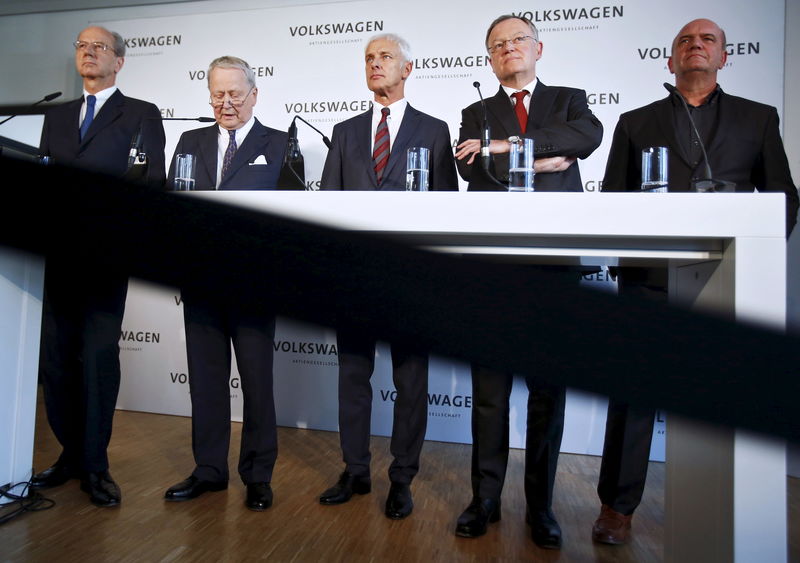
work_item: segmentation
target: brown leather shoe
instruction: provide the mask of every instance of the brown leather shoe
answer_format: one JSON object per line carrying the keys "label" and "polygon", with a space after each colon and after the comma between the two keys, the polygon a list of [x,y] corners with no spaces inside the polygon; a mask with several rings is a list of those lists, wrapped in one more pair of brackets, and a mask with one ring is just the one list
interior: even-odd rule
{"label": "brown leather shoe", "polygon": [[602,505],[600,514],[594,524],[592,531],[592,539],[596,542],[614,545],[620,545],[627,542],[630,534],[632,515],[624,515],[615,511],[606,505]]}

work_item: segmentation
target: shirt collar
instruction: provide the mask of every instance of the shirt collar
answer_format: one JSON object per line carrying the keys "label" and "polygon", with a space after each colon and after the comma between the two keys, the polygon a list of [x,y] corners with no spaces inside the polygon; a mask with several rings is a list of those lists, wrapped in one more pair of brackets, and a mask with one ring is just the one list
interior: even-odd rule
{"label": "shirt collar", "polygon": [[[717,84],[714,90],[709,95],[703,103],[698,106],[693,106],[687,102],[688,107],[693,109],[700,108],[704,108],[713,104],[717,103],[721,90],[719,84]],[[676,95],[671,95],[670,98],[673,105],[678,106],[683,106],[682,102],[678,99],[678,95],[682,96],[678,91]]]}
{"label": "shirt collar", "polygon": [[388,107],[390,110],[390,116],[393,118],[403,114],[408,104],[407,100],[403,98],[395,102],[394,102],[388,106],[383,106],[377,103],[373,103],[372,108],[373,114],[373,118],[377,117],[379,120],[381,115],[381,111],[383,107]]}
{"label": "shirt collar", "polygon": [[[107,101],[118,89],[116,85],[110,87],[93,94],[95,96],[97,104],[101,104]],[[83,91],[84,97],[84,101],[86,98],[90,93],[84,89]]]}
{"label": "shirt collar", "polygon": [[[246,138],[247,135],[254,125],[255,119],[254,114],[243,126],[235,130],[235,138],[237,146],[241,146],[242,141]],[[219,136],[223,138],[226,145],[230,137],[229,130],[217,125],[219,134]]]}
{"label": "shirt collar", "polygon": [[508,97],[511,98],[511,95],[515,93],[523,90],[527,90],[531,96],[538,82],[538,78],[534,78],[534,80],[522,88],[520,89],[512,88],[504,85],[500,85]]}

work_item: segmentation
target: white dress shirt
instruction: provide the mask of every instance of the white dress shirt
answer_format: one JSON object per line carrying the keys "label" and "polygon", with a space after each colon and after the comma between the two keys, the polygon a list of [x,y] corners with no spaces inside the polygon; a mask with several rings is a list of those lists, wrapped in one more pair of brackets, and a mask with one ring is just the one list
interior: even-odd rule
{"label": "white dress shirt", "polygon": [[374,147],[375,136],[377,128],[382,116],[381,108],[387,107],[391,110],[387,118],[387,124],[389,131],[390,152],[402,121],[408,103],[404,98],[387,106],[383,106],[373,102],[372,109],[372,121],[370,145],[372,154]]}

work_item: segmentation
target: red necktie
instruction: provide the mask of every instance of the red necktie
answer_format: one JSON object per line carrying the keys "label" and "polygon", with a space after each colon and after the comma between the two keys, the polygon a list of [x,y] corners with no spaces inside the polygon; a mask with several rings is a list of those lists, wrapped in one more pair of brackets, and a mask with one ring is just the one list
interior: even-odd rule
{"label": "red necktie", "polygon": [[388,161],[389,155],[389,133],[387,121],[387,117],[390,112],[389,108],[385,107],[381,109],[382,115],[376,130],[373,154],[373,163],[378,185],[380,185],[382,180],[383,172]]}
{"label": "red necktie", "polygon": [[528,117],[528,113],[523,102],[524,97],[528,94],[528,90],[522,90],[522,91],[513,93],[511,97],[515,99],[515,104],[514,108],[520,127],[522,133],[524,134],[526,131]]}

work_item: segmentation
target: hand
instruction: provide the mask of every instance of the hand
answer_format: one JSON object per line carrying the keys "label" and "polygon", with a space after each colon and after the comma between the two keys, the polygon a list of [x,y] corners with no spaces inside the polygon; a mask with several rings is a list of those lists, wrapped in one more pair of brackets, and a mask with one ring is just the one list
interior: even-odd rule
{"label": "hand", "polygon": [[[467,164],[472,164],[476,155],[480,154],[481,146],[481,140],[477,139],[468,139],[456,146],[455,158],[459,160],[469,157]],[[510,143],[506,140],[491,140],[489,147],[490,154],[496,154],[509,152],[510,148]]]}
{"label": "hand", "polygon": [[576,157],[556,156],[547,158],[535,159],[534,164],[535,173],[547,173],[560,172],[565,170],[571,166],[576,161]]}

